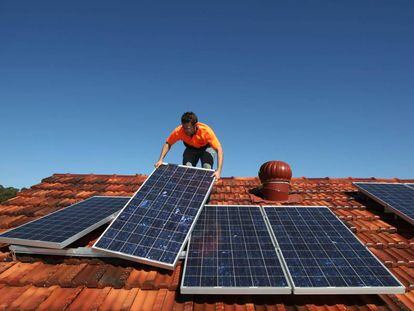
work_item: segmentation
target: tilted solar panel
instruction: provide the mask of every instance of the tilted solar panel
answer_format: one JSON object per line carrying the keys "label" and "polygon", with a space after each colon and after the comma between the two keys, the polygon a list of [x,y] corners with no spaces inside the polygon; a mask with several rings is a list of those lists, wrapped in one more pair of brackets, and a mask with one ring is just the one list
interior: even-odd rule
{"label": "tilted solar panel", "polygon": [[292,279],[295,294],[362,294],[403,293],[406,289],[388,270],[327,207],[296,207],[290,206],[284,207],[276,206],[274,207],[264,207],[265,212]]}
{"label": "tilted solar panel", "polygon": [[208,197],[214,182],[213,171],[199,168],[168,164],[160,166],[152,173],[94,245],[95,249],[110,253],[123,258],[164,268],[173,269],[204,204]]}
{"label": "tilted solar panel", "polygon": [[113,219],[119,211],[123,208],[130,198],[124,197],[95,196],[67,207],[47,215],[43,217],[2,233],[0,235],[0,242],[21,245],[61,249],[102,225]]}
{"label": "tilted solar panel", "polygon": [[186,256],[186,261],[181,288],[181,293],[186,294],[288,294],[292,292],[289,284],[263,217],[262,212],[259,206],[224,206],[206,205],[203,210],[192,233]]}
{"label": "tilted solar panel", "polygon": [[388,209],[407,221],[414,224],[414,188],[411,188],[409,184],[393,183],[366,183],[356,182],[353,184],[363,192],[363,193],[384,206]]}

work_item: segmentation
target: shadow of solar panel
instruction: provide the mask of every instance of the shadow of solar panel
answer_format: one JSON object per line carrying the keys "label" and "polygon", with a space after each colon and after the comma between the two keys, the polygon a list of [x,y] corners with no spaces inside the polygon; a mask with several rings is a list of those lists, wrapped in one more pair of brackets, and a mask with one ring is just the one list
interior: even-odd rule
{"label": "shadow of solar panel", "polygon": [[21,245],[61,249],[102,225],[112,220],[119,211],[123,208],[130,198],[128,197],[113,197],[95,196],[77,203],[43,217],[2,233],[0,236],[0,242]]}
{"label": "shadow of solar panel", "polygon": [[414,224],[414,188],[410,187],[414,184],[386,183],[363,183],[355,182],[354,185],[362,191],[366,195],[384,206],[388,209],[407,221]]}
{"label": "shadow of solar panel", "polygon": [[93,248],[116,255],[116,256],[143,263],[169,269],[173,269],[203,206],[214,183],[213,170],[209,170],[169,164],[160,166],[152,173],[94,245]]}
{"label": "shadow of solar panel", "polygon": [[264,207],[265,212],[294,284],[293,290],[295,294],[360,294],[403,293],[405,288],[389,271],[353,234],[328,208],[324,207]]}
{"label": "shadow of solar panel", "polygon": [[265,222],[259,206],[224,206],[206,205],[203,210],[192,233],[187,253],[181,288],[182,294],[290,294],[291,290]]}

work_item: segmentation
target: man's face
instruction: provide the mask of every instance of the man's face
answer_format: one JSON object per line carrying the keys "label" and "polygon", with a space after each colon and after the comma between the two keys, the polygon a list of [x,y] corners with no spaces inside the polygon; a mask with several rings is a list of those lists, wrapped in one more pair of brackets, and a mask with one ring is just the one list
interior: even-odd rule
{"label": "man's face", "polygon": [[186,123],[182,124],[182,126],[186,134],[186,135],[191,136],[195,134],[196,130],[196,126],[194,125],[190,122],[188,123]]}

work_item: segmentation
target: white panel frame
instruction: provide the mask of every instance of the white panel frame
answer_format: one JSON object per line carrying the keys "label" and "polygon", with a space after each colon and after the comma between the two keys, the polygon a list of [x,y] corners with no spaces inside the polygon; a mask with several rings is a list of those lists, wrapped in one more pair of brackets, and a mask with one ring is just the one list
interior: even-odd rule
{"label": "white panel frame", "polygon": [[[283,287],[225,287],[221,286],[213,287],[204,287],[200,286],[196,287],[190,286],[184,286],[184,280],[186,275],[188,254],[189,252],[191,241],[191,237],[188,242],[188,246],[185,259],[185,263],[181,280],[180,290],[182,294],[186,294],[229,295],[235,294],[242,295],[258,295],[281,294],[292,294],[292,284],[290,278],[290,276],[287,272],[284,265],[279,253],[271,232],[268,227],[266,220],[264,219],[267,229],[269,232],[269,236],[275,248],[275,252],[280,263],[281,268],[288,285],[289,286]],[[258,205],[227,205],[219,204],[215,205],[209,204],[210,205],[205,205],[205,209],[211,206],[230,207],[235,207],[258,208],[264,218],[262,208]]]}
{"label": "white panel frame", "polygon": [[[283,206],[275,206],[267,205],[262,207],[265,214],[271,230],[271,233],[275,238],[277,240],[276,236],[272,229],[269,219],[267,216],[265,208],[293,208],[297,207],[302,208],[326,208],[331,214],[335,216],[338,220],[355,238],[377,261],[396,281],[400,286],[390,287],[379,286],[377,287],[372,286],[358,287],[299,287],[295,285],[293,278],[291,278],[293,289],[293,294],[299,295],[316,294],[320,295],[327,294],[353,294],[357,295],[364,294],[401,294],[405,293],[406,288],[390,270],[371,252],[367,246],[363,244],[344,222],[337,217],[327,206],[305,206],[301,205]],[[291,276],[289,268],[284,259],[285,264],[290,276]],[[283,256],[283,251],[278,247],[280,251],[282,258]]]}
{"label": "white panel frame", "polygon": [[[184,240],[182,245],[177,254],[172,264],[167,264],[167,263],[142,257],[135,256],[126,254],[116,251],[114,251],[98,247],[97,244],[111,226],[108,226],[92,247],[94,249],[111,254],[114,256],[128,260],[170,270],[174,270],[175,267],[185,246],[203,208],[206,202],[210,195],[216,180],[215,176],[207,192],[198,212],[195,217]],[[126,204],[121,210],[114,220],[115,221],[119,215],[121,215],[124,210],[140,190],[146,183],[157,169],[156,167],[143,183]],[[182,165],[177,165],[177,166],[191,169],[195,169],[209,171],[213,174],[215,171],[211,169],[206,169],[198,167],[193,167]],[[170,165],[167,163],[163,163],[163,165]]]}
{"label": "white panel frame", "polygon": [[[63,248],[103,225],[113,220],[119,212],[117,212],[110,215],[89,227],[81,231],[67,239],[61,242],[53,242],[38,240],[22,239],[18,238],[0,237],[0,243],[15,244],[35,247],[55,249],[63,249]],[[66,209],[75,206],[79,204],[97,197],[112,198],[124,198],[126,199],[131,197],[125,196],[93,196],[91,197],[68,206],[64,208],[53,212],[44,216],[3,232],[0,235],[14,230],[40,220],[41,219],[48,217],[53,214],[61,212]]]}
{"label": "white panel frame", "polygon": [[403,183],[399,183],[379,182],[353,182],[353,186],[354,184],[358,189],[360,191],[373,200],[379,203],[384,206],[385,209],[395,214],[406,221],[413,225],[414,225],[414,219],[403,213],[391,205],[372,194],[368,191],[360,187],[359,184],[383,184],[388,185],[386,184],[395,185],[402,185],[408,188],[409,189],[414,191],[414,187],[412,186],[408,186],[412,184]]}
{"label": "white panel frame", "polygon": [[[13,257],[17,254],[45,255],[52,256],[82,257],[101,258],[115,258],[108,254],[95,250],[90,247],[67,248],[63,249],[55,249],[32,247],[16,245],[10,245],[9,249]],[[180,259],[185,259],[185,250],[180,255]]]}
{"label": "white panel frame", "polygon": [[9,249],[12,254],[23,254],[46,255],[58,256],[79,257],[83,257],[104,258],[111,257],[110,255],[100,252],[96,251],[89,247],[84,247],[61,249],[55,249],[45,248],[31,247],[16,245],[9,245]]}
{"label": "white panel frame", "polygon": [[406,184],[406,186],[411,188],[414,189],[414,183],[404,183],[405,186]]}

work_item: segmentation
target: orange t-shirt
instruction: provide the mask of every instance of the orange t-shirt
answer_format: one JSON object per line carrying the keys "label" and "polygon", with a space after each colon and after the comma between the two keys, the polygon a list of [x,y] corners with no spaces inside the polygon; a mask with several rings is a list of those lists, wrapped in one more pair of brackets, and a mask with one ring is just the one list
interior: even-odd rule
{"label": "orange t-shirt", "polygon": [[196,125],[198,128],[196,132],[192,137],[187,135],[181,125],[174,129],[169,136],[166,141],[169,145],[173,145],[175,143],[179,140],[181,140],[187,144],[196,148],[200,148],[210,144],[214,149],[218,149],[220,143],[212,129],[208,125],[198,122]]}

